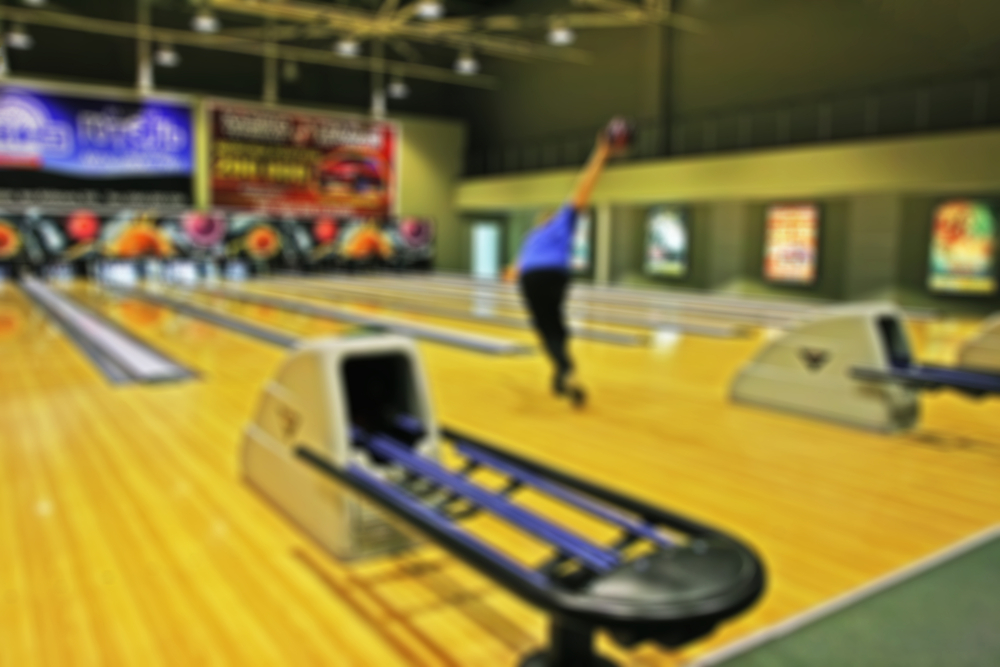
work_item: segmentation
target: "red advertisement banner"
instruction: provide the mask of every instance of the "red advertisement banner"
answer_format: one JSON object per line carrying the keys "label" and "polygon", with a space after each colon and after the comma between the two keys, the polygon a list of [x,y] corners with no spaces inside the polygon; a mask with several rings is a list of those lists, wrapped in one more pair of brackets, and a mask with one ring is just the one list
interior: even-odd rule
{"label": "red advertisement banner", "polygon": [[218,207],[283,215],[331,215],[341,217],[384,217],[391,213],[395,194],[397,131],[393,124],[361,119],[232,106],[217,106],[212,111],[211,169],[213,204]]}

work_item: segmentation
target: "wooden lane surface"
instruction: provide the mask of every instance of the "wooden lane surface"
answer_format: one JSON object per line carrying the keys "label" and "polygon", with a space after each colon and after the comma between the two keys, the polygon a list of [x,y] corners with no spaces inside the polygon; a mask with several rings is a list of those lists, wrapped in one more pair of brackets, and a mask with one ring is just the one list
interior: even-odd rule
{"label": "wooden lane surface", "polygon": [[[284,352],[155,307],[81,293],[85,299],[137,334],[204,373],[203,381],[167,387],[110,388],[69,343],[39,320],[30,334],[1,337],[0,396],[5,426],[0,475],[0,665],[509,665],[544,638],[544,617],[431,546],[404,557],[345,566],[327,556],[240,481],[237,463],[239,432]],[[944,394],[927,398],[924,423],[915,434],[885,437],[727,403],[727,385],[735,369],[753,354],[760,342],[680,337],[673,346],[650,350],[581,343],[575,346],[595,403],[580,414],[546,396],[547,370],[541,357],[496,359],[421,342],[441,421],[728,529],[758,547],[770,567],[771,585],[760,606],[710,639],[674,656],[650,646],[625,654],[601,639],[601,648],[631,666],[668,666],[831,598],[1000,520],[1000,432],[995,419],[1000,400],[974,402]],[[229,312],[304,335],[331,333],[336,325],[237,304]],[[971,326],[916,328],[920,349],[943,359]],[[531,547],[522,536],[483,524],[487,536],[516,550]],[[33,308],[15,293],[0,308],[31,316]]]}
{"label": "wooden lane surface", "polygon": [[[515,288],[504,284],[476,285],[452,285],[418,284],[406,279],[334,278],[300,278],[279,277],[253,281],[261,284],[277,286],[299,285],[301,289],[324,290],[330,293],[350,294],[383,300],[391,299],[400,303],[446,306],[507,317],[524,317],[524,308]],[[790,314],[784,313],[781,317],[764,315],[762,310],[721,306],[708,312],[692,311],[690,304],[663,303],[655,305],[631,304],[624,300],[617,302],[592,302],[581,296],[582,287],[576,284],[570,292],[566,307],[573,317],[590,326],[601,327],[618,325],[628,321],[628,326],[646,329],[674,325],[722,327],[750,324],[758,325],[762,322],[787,322]]]}
{"label": "wooden lane surface", "polygon": [[[703,313],[715,313],[726,316],[733,316],[741,313],[758,316],[763,312],[774,318],[795,318],[806,309],[824,304],[816,300],[793,302],[762,298],[714,295],[704,296],[678,291],[620,287],[599,287],[585,284],[575,284],[572,301],[580,305],[617,308],[626,307],[674,312],[689,310],[692,314]],[[501,300],[516,296],[516,287],[500,281],[482,280],[468,278],[459,280],[442,279],[432,276],[420,286],[423,291],[442,293],[461,294],[491,295]],[[326,282],[342,282],[373,285],[394,286],[399,289],[406,289],[407,279],[386,275],[370,277],[362,275],[355,278],[325,277]]]}
{"label": "wooden lane surface", "polygon": [[[405,307],[393,308],[370,303],[363,298],[337,301],[336,307],[361,314],[391,317],[406,321],[435,326],[458,331],[480,334],[531,345],[536,342],[536,336],[529,330],[518,330],[489,324],[479,321],[465,321],[427,315],[408,311]],[[252,283],[239,285],[238,290],[257,295],[282,298],[294,302],[299,302],[320,306],[329,306],[331,302],[320,295],[307,295],[294,290],[285,291]],[[237,301],[188,291],[177,293],[186,298],[202,303],[231,304],[227,307],[236,307]],[[313,318],[304,317],[304,319],[313,321],[315,326],[324,321]],[[590,341],[579,340],[578,344],[587,345],[595,344]],[[279,309],[270,309],[277,313],[295,314]],[[440,344],[421,343],[434,347],[448,347]],[[475,354],[479,356],[489,356],[468,352],[463,354]]]}

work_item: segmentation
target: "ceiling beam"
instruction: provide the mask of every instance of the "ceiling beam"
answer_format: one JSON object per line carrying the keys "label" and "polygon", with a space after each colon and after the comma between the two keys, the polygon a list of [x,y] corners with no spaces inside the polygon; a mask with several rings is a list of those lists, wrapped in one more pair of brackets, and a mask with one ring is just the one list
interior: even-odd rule
{"label": "ceiling beam", "polygon": [[474,23],[462,19],[415,23],[408,22],[407,12],[418,3],[413,2],[399,10],[391,21],[381,20],[374,14],[336,5],[321,5],[302,2],[270,2],[263,0],[208,0],[210,5],[221,11],[308,25],[325,26],[333,33],[349,33],[362,38],[400,38],[457,48],[471,47],[484,55],[521,60],[546,60],[584,64],[593,60],[588,53],[574,48],[558,47],[516,39],[498,37],[474,31]]}
{"label": "ceiling beam", "polygon": [[[704,34],[708,32],[707,23],[693,17],[678,14],[665,8],[662,0],[647,0],[641,5],[625,0],[571,0],[574,5],[582,7],[588,7],[606,12],[593,16],[619,17],[624,20],[630,21],[631,25],[652,24],[660,24],[667,25],[693,33]],[[575,17],[579,20],[584,20],[585,14],[570,15]]]}
{"label": "ceiling beam", "polygon": [[400,0],[384,0],[383,4],[380,7],[378,13],[380,18],[391,17],[395,13],[398,8]]}
{"label": "ceiling beam", "polygon": [[272,54],[279,59],[346,69],[371,71],[388,67],[406,77],[488,89],[497,88],[497,78],[485,75],[460,75],[449,69],[400,61],[387,61],[383,58],[345,58],[332,51],[282,45],[269,46],[267,42],[230,35],[197,33],[192,31],[163,28],[82,16],[52,11],[0,6],[0,18],[27,24],[44,26],[115,37],[161,41],[180,46],[189,46],[261,57]]}

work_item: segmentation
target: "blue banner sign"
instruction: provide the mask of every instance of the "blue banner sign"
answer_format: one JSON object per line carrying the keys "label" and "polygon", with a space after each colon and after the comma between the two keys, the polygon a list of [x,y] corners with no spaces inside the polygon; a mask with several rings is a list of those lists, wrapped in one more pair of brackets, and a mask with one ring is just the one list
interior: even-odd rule
{"label": "blue banner sign", "polygon": [[0,89],[0,169],[43,172],[87,179],[191,176],[192,171],[192,121],[190,108],[156,101],[135,103],[60,96],[21,89],[5,87]]}

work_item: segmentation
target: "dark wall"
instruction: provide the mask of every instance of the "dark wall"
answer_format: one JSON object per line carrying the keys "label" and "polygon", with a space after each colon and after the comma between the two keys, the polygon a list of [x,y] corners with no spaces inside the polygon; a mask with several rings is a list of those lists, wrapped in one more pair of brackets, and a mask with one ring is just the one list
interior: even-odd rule
{"label": "dark wall", "polygon": [[595,130],[617,113],[644,118],[655,115],[659,92],[655,79],[656,35],[648,29],[630,28],[586,31],[580,33],[576,46],[594,54],[594,61],[588,65],[544,62],[523,63],[489,59],[483,61],[483,71],[500,78],[499,90],[488,92],[468,91],[462,92],[471,129],[470,138],[475,146],[486,146],[507,141]]}
{"label": "dark wall", "polygon": [[677,108],[682,113],[765,103],[772,100],[887,84],[906,79],[996,68],[1000,55],[1000,3],[989,0],[799,0],[682,0],[683,11],[705,19],[711,27],[706,35],[680,34],[677,47]]}
{"label": "dark wall", "polygon": [[[794,286],[769,283],[763,278],[763,265],[767,202],[736,202],[746,213],[743,228],[713,224],[711,202],[687,207],[691,228],[690,274],[682,278],[652,278],[644,274],[645,231],[648,206],[615,206],[613,212],[611,280],[616,283],[657,287],[664,289],[721,290],[794,299],[850,300],[860,298],[847,292],[850,275],[864,269],[863,252],[869,225],[851,217],[856,198],[839,198],[817,201],[821,208],[821,245],[818,281],[812,286]],[[958,197],[986,200],[996,213],[1000,213],[1000,192],[968,192],[949,195],[895,196],[900,203],[898,224],[875,221],[894,230],[887,242],[895,248],[894,257],[875,298],[894,298],[903,306],[930,308],[953,314],[984,315],[1000,310],[1000,295],[979,296],[932,293],[928,287],[929,256],[934,210],[941,203]],[[727,234],[737,234],[740,251],[738,256],[719,251]],[[714,274],[731,275],[736,280],[713,283]],[[1000,280],[1000,263],[998,259],[997,274]]]}
{"label": "dark wall", "polygon": [[[845,298],[846,273],[849,269],[848,248],[850,204],[846,198],[816,201],[821,211],[820,255],[817,281],[812,285],[804,286],[773,284],[763,278],[763,265],[767,208],[772,202],[745,202],[736,204],[743,209],[742,224],[717,219],[713,203],[694,204],[686,207],[691,232],[690,243],[689,272],[684,278],[649,277],[644,273],[646,220],[650,207],[615,207],[614,218],[611,280],[628,284],[660,287],[666,289],[717,290],[735,289],[741,293],[799,299],[820,299],[837,300]],[[725,236],[737,234],[738,252],[727,252],[724,248],[733,244]]]}
{"label": "dark wall", "polygon": [[[889,96],[879,107],[881,131],[893,131],[893,123],[908,131],[912,130],[914,101],[908,91],[915,87],[996,71],[1000,62],[1000,3],[988,0],[680,0],[677,11],[704,20],[708,29],[703,35],[677,31],[674,64],[674,109],[679,117],[781,104],[794,100],[861,94],[867,89],[900,88],[899,99]],[[662,33],[654,28],[637,28],[580,30],[577,46],[594,54],[594,64],[585,66],[538,63],[484,62],[484,72],[501,76],[502,86],[497,92],[473,94],[466,109],[474,148],[597,127],[617,112],[645,119],[658,116],[666,73],[659,67]],[[955,105],[937,98],[973,94],[965,89],[952,91],[945,85],[936,87],[929,104],[947,109]],[[834,109],[835,115],[864,123],[864,110]],[[854,135],[857,128],[833,128],[833,134]],[[864,105],[864,100],[846,100],[844,104]],[[956,106],[973,109],[973,100]],[[996,104],[1000,95],[992,95],[988,104]],[[805,121],[815,126],[814,112]]]}

